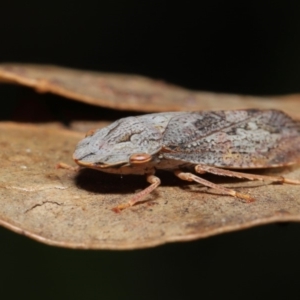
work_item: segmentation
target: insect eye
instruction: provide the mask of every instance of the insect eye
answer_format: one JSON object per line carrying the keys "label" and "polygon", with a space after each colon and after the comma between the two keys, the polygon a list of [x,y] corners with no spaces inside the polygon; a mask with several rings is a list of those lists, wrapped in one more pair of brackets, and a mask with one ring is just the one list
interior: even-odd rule
{"label": "insect eye", "polygon": [[93,130],[89,130],[85,135],[85,137],[93,136],[96,130],[97,129],[91,129]]}
{"label": "insect eye", "polygon": [[131,164],[141,164],[147,162],[149,162],[152,158],[152,156],[146,153],[136,153],[138,154],[134,154],[130,156],[129,160]]}

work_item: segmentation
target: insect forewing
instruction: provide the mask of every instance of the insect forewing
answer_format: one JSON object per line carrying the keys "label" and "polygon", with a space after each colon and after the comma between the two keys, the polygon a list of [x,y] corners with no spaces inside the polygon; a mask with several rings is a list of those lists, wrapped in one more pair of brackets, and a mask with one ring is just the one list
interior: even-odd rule
{"label": "insect forewing", "polygon": [[300,160],[300,123],[294,120],[281,111],[273,110],[251,110],[218,111],[198,112],[194,112],[177,115],[171,118],[163,136],[163,145],[167,153],[163,153],[165,158],[179,160],[195,164],[202,164],[227,168],[262,168],[280,166],[294,163]]}

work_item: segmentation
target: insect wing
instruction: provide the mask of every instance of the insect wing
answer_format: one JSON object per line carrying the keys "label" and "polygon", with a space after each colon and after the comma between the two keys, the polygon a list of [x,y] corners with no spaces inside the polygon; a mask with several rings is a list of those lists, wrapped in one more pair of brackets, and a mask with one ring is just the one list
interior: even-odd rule
{"label": "insect wing", "polygon": [[170,121],[164,133],[163,140],[164,158],[170,159],[180,160],[184,162],[195,164],[204,164],[218,167],[231,168],[261,168],[281,166],[291,164],[300,160],[300,124],[281,111],[273,110],[251,110],[218,111],[196,112],[187,113],[174,116]]}

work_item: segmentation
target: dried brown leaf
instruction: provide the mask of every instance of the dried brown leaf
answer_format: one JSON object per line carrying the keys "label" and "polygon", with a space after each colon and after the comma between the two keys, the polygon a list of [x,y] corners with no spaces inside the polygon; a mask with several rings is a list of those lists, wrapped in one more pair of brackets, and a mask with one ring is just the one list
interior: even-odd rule
{"label": "dried brown leaf", "polygon": [[[63,169],[56,169],[55,165],[61,161],[72,164],[71,157],[75,146],[82,134],[56,128],[10,123],[0,123],[0,131],[1,159],[0,164],[0,224],[19,233],[48,244],[66,247],[92,249],[130,249],[148,247],[175,241],[186,241],[266,223],[288,221],[300,221],[300,186],[260,183],[227,179],[211,176],[211,180],[250,194],[258,200],[253,203],[244,203],[231,197],[222,196],[197,184],[183,182],[166,172],[159,174],[162,180],[162,185],[148,197],[148,201],[126,210],[119,214],[112,212],[111,208],[121,203],[147,184],[143,176],[120,176],[107,174],[92,170],[83,170],[78,173]],[[281,174],[294,179],[300,179],[300,168],[294,167],[279,170]],[[267,172],[276,172],[274,169]]]}
{"label": "dried brown leaf", "polygon": [[17,83],[34,88],[40,92],[51,92],[75,100],[95,105],[117,109],[148,112],[161,111],[213,110],[247,108],[267,108],[280,109],[286,111],[287,113],[300,116],[299,95],[292,95],[281,97],[259,97],[212,93],[206,92],[193,91],[141,76],[113,74],[74,70],[65,68],[47,65],[13,64],[0,64],[0,81],[5,82]]}

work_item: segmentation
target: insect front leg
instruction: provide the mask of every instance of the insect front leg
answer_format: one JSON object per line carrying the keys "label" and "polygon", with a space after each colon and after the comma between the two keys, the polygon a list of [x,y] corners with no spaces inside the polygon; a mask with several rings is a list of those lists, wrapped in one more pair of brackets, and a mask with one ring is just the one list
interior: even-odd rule
{"label": "insect front leg", "polygon": [[251,202],[255,201],[255,199],[248,195],[237,192],[236,191],[213,183],[188,172],[182,172],[181,170],[177,170],[173,173],[182,180],[190,181],[194,181],[203,185],[217,190],[221,193],[225,195],[229,195],[235,197],[237,197],[243,199],[247,202]]}
{"label": "insect front leg", "polygon": [[198,173],[202,174],[206,172],[221,176],[233,177],[238,178],[251,180],[266,181],[276,182],[281,183],[296,184],[296,185],[300,184],[300,181],[298,180],[289,179],[281,176],[269,176],[253,174],[243,173],[233,171],[204,165],[195,165],[195,171]]}
{"label": "insect front leg", "polygon": [[77,172],[80,170],[80,166],[75,166],[75,167],[62,162],[58,163],[57,162],[56,169],[64,169],[72,171]]}
{"label": "insect front leg", "polygon": [[143,198],[149,194],[160,185],[161,182],[159,178],[152,173],[150,174],[148,174],[146,178],[147,180],[151,185],[146,188],[140,192],[136,194],[126,203],[121,204],[117,206],[112,209],[113,211],[118,213],[122,210],[126,208],[130,207],[143,200]]}

